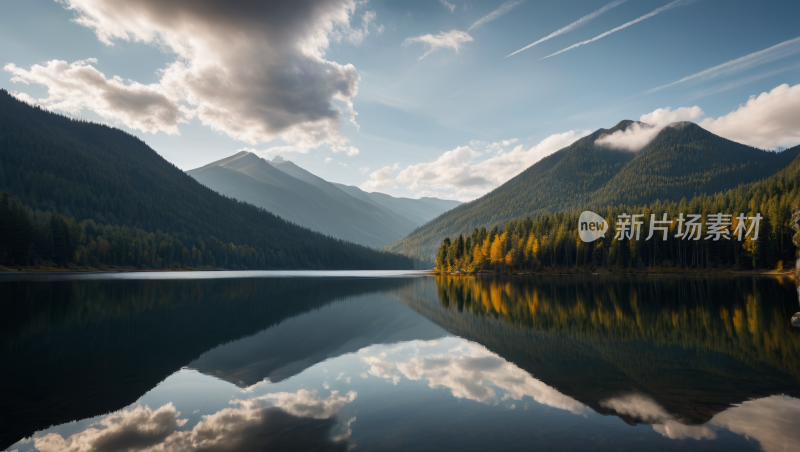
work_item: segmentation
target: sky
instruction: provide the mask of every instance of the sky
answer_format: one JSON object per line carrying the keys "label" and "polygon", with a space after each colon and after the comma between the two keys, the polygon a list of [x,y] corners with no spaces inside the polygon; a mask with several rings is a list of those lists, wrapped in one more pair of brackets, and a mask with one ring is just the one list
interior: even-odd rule
{"label": "sky", "polygon": [[670,122],[690,120],[725,138],[774,151],[800,143],[800,1],[672,0],[477,1],[441,0],[415,1],[309,0],[285,2],[186,0],[6,0],[0,20],[0,86],[20,99],[65,115],[110,124],[137,136],[178,167],[187,171],[246,149],[270,160],[279,155],[327,180],[399,196],[430,196],[467,201],[485,194],[544,157],[591,132],[629,118],[647,123],[597,141],[607,147],[637,151]]}

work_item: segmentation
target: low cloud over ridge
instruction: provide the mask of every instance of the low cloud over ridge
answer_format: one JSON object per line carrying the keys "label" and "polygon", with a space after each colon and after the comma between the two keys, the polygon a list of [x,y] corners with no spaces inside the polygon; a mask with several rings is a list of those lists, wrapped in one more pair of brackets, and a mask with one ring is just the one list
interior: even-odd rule
{"label": "low cloud over ridge", "polygon": [[595,141],[595,145],[634,152],[640,150],[656,137],[661,130],[671,123],[694,120],[704,114],[699,106],[693,107],[682,107],[673,111],[670,107],[661,108],[640,117],[640,122],[632,124],[624,130],[619,130],[612,133],[603,135]]}

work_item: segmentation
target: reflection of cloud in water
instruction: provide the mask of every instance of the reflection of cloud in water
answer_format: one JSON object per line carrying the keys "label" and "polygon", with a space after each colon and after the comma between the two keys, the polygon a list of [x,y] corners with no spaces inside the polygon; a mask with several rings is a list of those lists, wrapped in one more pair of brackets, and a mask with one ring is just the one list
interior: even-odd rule
{"label": "reflection of cloud in water", "polygon": [[[455,397],[469,399],[488,404],[496,403],[500,400],[518,400],[527,395],[542,404],[569,411],[575,414],[585,414],[589,411],[586,406],[548,386],[513,364],[504,360],[479,344],[456,338],[449,338],[440,341],[442,345],[455,345],[444,353],[431,352],[426,354],[421,352],[423,348],[435,345],[425,341],[413,341],[402,344],[389,350],[380,352],[385,347],[370,347],[359,351],[362,360],[370,366],[368,371],[371,375],[389,380],[396,384],[400,381],[402,375],[411,380],[426,379],[431,388],[444,387],[449,389]],[[398,355],[403,357],[393,358]]]}
{"label": "reflection of cloud in water", "polygon": [[356,393],[351,391],[344,396],[333,390],[328,398],[318,398],[315,392],[300,390],[295,393],[276,393],[245,400],[234,400],[230,402],[233,406],[203,417],[201,421],[189,431],[177,431],[188,421],[180,418],[180,412],[170,403],[155,410],[141,406],[113,413],[83,431],[65,438],[58,434],[52,433],[35,440],[35,447],[41,451],[108,452],[112,451],[161,452],[211,450],[244,451],[269,449],[332,450],[347,450],[352,418],[343,425],[343,434],[330,438],[338,423],[335,416],[342,407],[356,398]]}
{"label": "reflection of cloud in water", "polygon": [[674,439],[712,439],[716,437],[715,430],[723,429],[757,440],[765,452],[780,452],[797,450],[800,439],[800,429],[796,428],[800,420],[800,399],[777,395],[744,402],[719,413],[704,425],[694,426],[681,424],[656,403],[648,398],[638,395],[629,395],[604,401],[602,405],[615,410],[619,414],[633,417],[652,425],[653,429],[664,436]]}

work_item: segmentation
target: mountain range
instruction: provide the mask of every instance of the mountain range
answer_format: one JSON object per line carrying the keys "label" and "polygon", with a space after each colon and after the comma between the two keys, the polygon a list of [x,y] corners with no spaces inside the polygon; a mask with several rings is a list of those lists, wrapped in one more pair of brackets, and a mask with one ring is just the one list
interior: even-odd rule
{"label": "mountain range", "polygon": [[[0,191],[5,191],[0,208],[0,265],[29,265],[36,262],[52,266],[96,265],[96,258],[101,264],[147,268],[196,268],[201,266],[244,269],[263,268],[340,269],[407,269],[415,267],[411,259],[336,239],[289,222],[259,207],[221,195],[204,186],[167,161],[138,138],[116,128],[81,120],[76,120],[21,102],[4,90],[0,90]],[[287,183],[296,179],[286,176]]]}
{"label": "mountain range", "polygon": [[528,216],[535,217],[546,213],[606,206],[612,204],[638,205],[667,200],[678,201],[683,198],[704,194],[712,194],[765,178],[783,169],[800,153],[800,146],[781,152],[770,152],[737,143],[718,136],[691,122],[675,123],[661,130],[651,142],[637,152],[610,148],[596,143],[603,136],[628,130],[635,122],[626,120],[609,129],[600,129],[541,160],[507,182],[482,197],[459,206],[417,229],[402,239],[387,245],[385,249],[424,259],[431,259],[444,238],[470,234],[476,228],[501,225],[511,220]]}
{"label": "mountain range", "polygon": [[425,223],[460,204],[460,202],[430,198],[413,199],[397,198],[381,193],[367,193],[357,187],[329,182],[278,156],[270,161],[249,152],[243,151],[186,173],[204,185],[222,194],[260,207],[286,220],[324,234],[347,241],[377,248],[403,237]]}

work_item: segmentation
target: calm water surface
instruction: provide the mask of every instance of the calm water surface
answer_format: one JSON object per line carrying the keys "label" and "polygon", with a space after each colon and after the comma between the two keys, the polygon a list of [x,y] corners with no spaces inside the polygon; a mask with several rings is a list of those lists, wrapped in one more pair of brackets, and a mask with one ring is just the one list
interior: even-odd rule
{"label": "calm water surface", "polygon": [[798,309],[798,288],[789,280],[745,277],[589,276],[514,277],[438,277],[400,272],[213,272],[79,275],[0,275],[2,346],[0,449],[24,451],[131,451],[376,450],[656,450],[797,451],[800,447],[800,335],[788,321]]}

